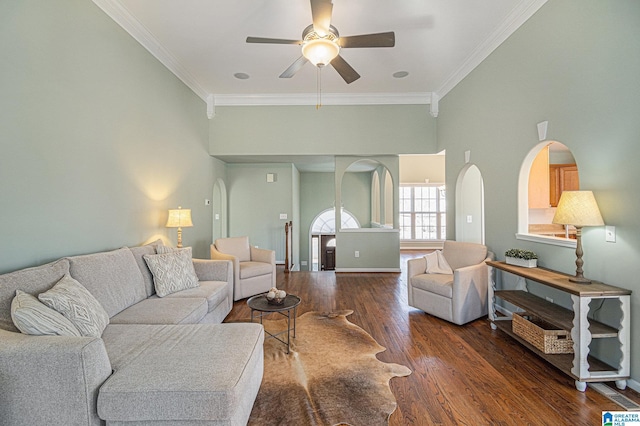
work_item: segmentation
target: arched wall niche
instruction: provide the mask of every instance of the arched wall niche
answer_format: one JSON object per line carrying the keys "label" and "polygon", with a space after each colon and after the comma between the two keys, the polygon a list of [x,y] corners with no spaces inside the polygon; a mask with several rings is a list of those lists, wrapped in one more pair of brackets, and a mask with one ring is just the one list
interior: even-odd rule
{"label": "arched wall niche", "polygon": [[[397,210],[397,192],[395,188],[397,185],[392,172],[386,164],[376,157],[366,158],[359,158],[351,159],[340,171],[336,166],[336,201],[343,208],[347,208],[358,216],[363,228],[397,228],[397,215],[393,213]],[[367,211],[362,210],[362,205],[369,206]],[[368,203],[362,204],[363,198],[368,198]],[[353,203],[360,203],[359,207]],[[397,170],[397,156],[396,158],[396,168]],[[359,177],[355,177],[358,173]]]}
{"label": "arched wall niche", "polygon": [[[534,146],[525,157],[521,165],[518,182],[518,227],[516,235],[517,239],[575,248],[577,243],[573,237],[575,230],[570,228],[566,229],[552,223],[555,208],[553,199],[557,200],[563,190],[579,190],[578,166],[569,148],[561,142],[554,140],[545,140]],[[574,176],[566,179],[561,178],[565,172],[567,176]],[[566,180],[572,183],[562,183]]]}
{"label": "arched wall niche", "polygon": [[[362,188],[365,193],[368,226],[361,220],[362,229],[338,229],[336,233],[336,272],[400,272],[400,249],[398,215],[399,202],[398,198],[399,166],[399,157],[395,154],[369,157],[341,156],[335,157],[335,186],[336,206],[343,207],[357,214],[354,210],[358,208],[353,202],[349,187],[343,183],[350,181],[346,177],[356,167],[368,167],[368,171],[360,181],[365,183]],[[388,227],[371,227],[371,198],[372,176],[374,170],[378,170],[379,179],[389,179],[393,190],[390,196],[385,194],[384,188],[387,184],[380,183],[381,198],[391,198],[392,212],[392,219],[386,218],[392,225]],[[336,208],[336,222],[341,224],[341,209]],[[389,172],[388,178],[385,171]],[[383,165],[383,169],[378,168]]]}

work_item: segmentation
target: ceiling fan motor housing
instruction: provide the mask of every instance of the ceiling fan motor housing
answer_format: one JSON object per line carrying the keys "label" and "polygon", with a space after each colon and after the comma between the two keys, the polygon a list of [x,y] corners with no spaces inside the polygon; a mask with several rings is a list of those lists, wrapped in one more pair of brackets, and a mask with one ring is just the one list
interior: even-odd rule
{"label": "ceiling fan motor housing", "polygon": [[309,25],[303,32],[302,37],[303,38],[302,51],[303,56],[309,60],[314,66],[321,67],[325,66],[331,62],[339,53],[340,47],[337,41],[339,38],[339,34],[336,28],[331,25],[327,34],[322,36],[316,32],[313,25]]}

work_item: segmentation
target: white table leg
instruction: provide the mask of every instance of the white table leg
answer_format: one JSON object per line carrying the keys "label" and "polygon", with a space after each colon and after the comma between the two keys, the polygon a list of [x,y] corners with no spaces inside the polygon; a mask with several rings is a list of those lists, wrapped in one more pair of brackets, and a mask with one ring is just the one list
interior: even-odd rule
{"label": "white table leg", "polygon": [[[590,377],[588,360],[589,350],[589,345],[592,339],[589,329],[589,323],[587,317],[589,310],[590,297],[580,297],[572,294],[573,308],[574,314],[573,327],[571,331],[571,336],[574,342],[574,355],[573,366],[571,372],[580,379],[585,379]],[[578,386],[578,381],[576,381],[576,389],[581,390]],[[586,382],[582,390],[586,389]]]}

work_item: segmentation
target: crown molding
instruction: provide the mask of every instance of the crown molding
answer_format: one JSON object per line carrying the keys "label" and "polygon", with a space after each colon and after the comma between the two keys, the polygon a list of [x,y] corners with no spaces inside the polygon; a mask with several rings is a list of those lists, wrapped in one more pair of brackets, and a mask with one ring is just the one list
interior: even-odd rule
{"label": "crown molding", "polygon": [[[431,93],[427,92],[412,93],[324,93],[321,95],[322,105],[413,105],[426,105],[431,103]],[[318,93],[305,93],[303,94],[214,94],[215,102],[215,106],[286,106],[309,105],[317,105],[318,99]]]}
{"label": "crown molding", "polygon": [[93,2],[126,31],[184,83],[198,96],[207,103],[208,93],[191,73],[181,64],[179,60],[165,49],[161,45],[149,31],[117,0],[93,0]]}
{"label": "crown molding", "polygon": [[436,92],[442,98],[469,74],[524,23],[540,9],[548,0],[523,0],[507,17],[502,23],[485,41],[481,43],[455,72],[449,76]]}

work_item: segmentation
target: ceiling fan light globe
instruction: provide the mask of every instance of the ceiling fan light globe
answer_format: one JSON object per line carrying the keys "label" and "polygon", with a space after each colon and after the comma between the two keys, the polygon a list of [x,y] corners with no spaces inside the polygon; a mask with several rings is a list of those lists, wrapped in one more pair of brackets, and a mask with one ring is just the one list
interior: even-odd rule
{"label": "ceiling fan light globe", "polygon": [[302,55],[306,58],[315,66],[320,67],[327,65],[339,54],[340,47],[334,41],[322,38],[309,40],[302,45]]}

